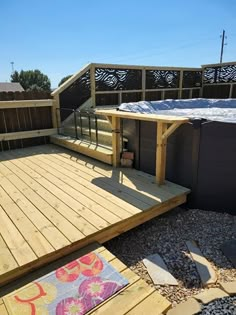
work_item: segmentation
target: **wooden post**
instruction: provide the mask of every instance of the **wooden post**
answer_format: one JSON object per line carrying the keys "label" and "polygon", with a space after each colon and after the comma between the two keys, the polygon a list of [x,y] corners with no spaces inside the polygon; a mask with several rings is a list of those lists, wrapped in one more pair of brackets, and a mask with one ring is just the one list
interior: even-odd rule
{"label": "wooden post", "polygon": [[233,84],[231,83],[230,85],[229,98],[232,98],[233,90]]}
{"label": "wooden post", "polygon": [[52,120],[53,128],[58,128],[58,130],[61,126],[61,122],[60,113],[59,108],[60,110],[60,103],[59,94],[58,94],[54,96],[52,110]]}
{"label": "wooden post", "polygon": [[166,123],[158,122],[157,125],[157,138],[156,157],[156,180],[159,185],[165,184],[164,183],[165,178],[166,160],[166,151],[167,139],[163,139],[162,136],[167,129],[167,125]]}
{"label": "wooden post", "polygon": [[120,119],[121,118],[112,116],[112,139],[113,157],[113,165],[114,167],[118,167],[120,164]]}
{"label": "wooden post", "polygon": [[95,68],[94,64],[91,64],[90,69],[90,76],[91,92],[91,101],[92,107],[96,107],[96,90],[95,73]]}
{"label": "wooden post", "polygon": [[181,99],[182,99],[182,95],[183,83],[183,70],[181,70],[180,73],[179,88],[178,98]]}
{"label": "wooden post", "polygon": [[146,86],[146,71],[144,67],[142,70],[142,100],[145,101],[146,95],[145,96],[146,92],[145,94]]}
{"label": "wooden post", "polygon": [[119,106],[122,102],[122,92],[119,92],[118,97],[118,104]]}
{"label": "wooden post", "polygon": [[163,89],[161,92],[161,100],[164,100],[165,98],[165,91]]}

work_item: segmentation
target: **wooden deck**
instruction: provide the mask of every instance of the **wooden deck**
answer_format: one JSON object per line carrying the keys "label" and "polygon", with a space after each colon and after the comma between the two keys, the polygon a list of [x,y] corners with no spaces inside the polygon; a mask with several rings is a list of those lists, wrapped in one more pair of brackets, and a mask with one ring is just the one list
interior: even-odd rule
{"label": "wooden deck", "polygon": [[169,182],[159,187],[155,182],[155,177],[146,174],[132,169],[117,169],[94,160],[53,145],[45,145],[0,153],[0,277],[0,286],[43,265],[55,260],[89,244],[95,241],[102,243],[140,224],[185,202],[188,189]]}
{"label": "wooden deck", "polygon": [[137,275],[133,272],[110,252],[102,246],[96,244],[92,244],[76,252],[71,255],[60,260],[53,264],[52,264],[33,273],[29,276],[24,278],[19,282],[17,282],[17,286],[13,284],[4,289],[0,290],[0,315],[13,315],[8,306],[8,300],[12,295],[17,293],[17,289],[21,288],[29,283],[42,276],[72,260],[72,259],[76,259],[92,250],[94,250],[105,259],[119,272],[129,281],[128,285],[116,294],[89,312],[88,314],[105,315],[109,315],[115,312],[116,315],[122,315],[126,314],[131,315],[142,315],[146,314],[153,315],[157,315],[166,312],[171,307],[171,303],[161,295],[152,287],[145,282]]}

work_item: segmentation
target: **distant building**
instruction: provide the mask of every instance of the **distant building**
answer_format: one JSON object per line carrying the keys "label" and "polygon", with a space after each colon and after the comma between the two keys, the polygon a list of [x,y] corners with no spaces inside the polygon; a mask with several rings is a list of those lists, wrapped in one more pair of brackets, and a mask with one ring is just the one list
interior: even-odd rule
{"label": "distant building", "polygon": [[0,82],[0,92],[23,92],[24,90],[20,83],[16,82],[12,83],[4,82]]}

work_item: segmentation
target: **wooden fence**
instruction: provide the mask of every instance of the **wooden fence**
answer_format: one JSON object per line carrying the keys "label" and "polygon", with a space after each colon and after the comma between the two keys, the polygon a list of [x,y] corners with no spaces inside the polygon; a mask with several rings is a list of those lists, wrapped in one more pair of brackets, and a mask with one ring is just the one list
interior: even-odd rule
{"label": "wooden fence", "polygon": [[33,91],[14,92],[0,92],[0,101],[4,101],[23,100],[33,100],[48,99],[52,98],[51,93],[49,92],[43,91],[39,91],[35,90]]}
{"label": "wooden fence", "polygon": [[53,100],[50,99],[46,100],[34,100],[12,101],[0,101],[0,150],[6,150],[20,148],[37,144],[46,143],[48,142],[48,136],[57,132],[55,128],[55,117],[54,104]]}

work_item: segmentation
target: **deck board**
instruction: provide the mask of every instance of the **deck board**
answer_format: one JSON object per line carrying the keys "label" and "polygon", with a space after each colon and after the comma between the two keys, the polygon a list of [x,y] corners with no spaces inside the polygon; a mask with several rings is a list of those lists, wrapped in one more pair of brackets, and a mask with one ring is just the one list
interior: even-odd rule
{"label": "deck board", "polygon": [[[0,255],[0,284],[7,282],[40,266],[87,245],[93,241],[104,242],[180,204],[185,202],[188,189],[169,182],[160,187],[156,185],[154,177],[132,169],[117,169],[102,163],[53,145],[44,145],[35,147],[4,152],[0,152],[0,218],[1,222],[0,237],[0,253],[5,253],[3,259]],[[6,263],[6,257],[9,257],[9,263]]]}

